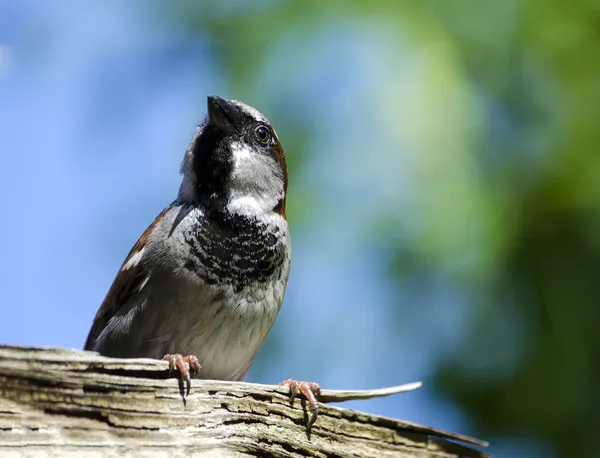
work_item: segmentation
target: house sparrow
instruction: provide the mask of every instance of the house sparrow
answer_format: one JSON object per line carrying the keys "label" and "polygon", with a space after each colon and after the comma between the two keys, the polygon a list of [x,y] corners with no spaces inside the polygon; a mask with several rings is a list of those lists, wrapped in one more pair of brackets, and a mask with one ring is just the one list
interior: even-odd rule
{"label": "house sparrow", "polygon": [[[84,348],[112,357],[146,357],[167,359],[171,368],[179,371],[189,390],[191,375],[198,373],[202,378],[238,381],[244,378],[273,324],[282,304],[290,267],[291,248],[286,215],[287,170],[283,150],[269,121],[257,110],[240,102],[209,95],[207,118],[198,128],[185,154],[181,168],[183,178],[177,198],[160,214],[139,239],[125,260],[95,318]],[[314,393],[318,394],[318,385],[287,380],[281,384],[291,387],[292,399],[300,389],[307,397],[315,420],[318,409]]]}

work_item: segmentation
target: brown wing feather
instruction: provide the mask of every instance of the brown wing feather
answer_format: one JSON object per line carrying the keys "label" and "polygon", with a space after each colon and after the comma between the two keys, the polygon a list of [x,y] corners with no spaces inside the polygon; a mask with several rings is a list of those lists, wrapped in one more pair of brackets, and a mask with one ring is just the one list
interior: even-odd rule
{"label": "brown wing feather", "polygon": [[161,212],[150,226],[146,230],[138,240],[127,256],[122,265],[95,317],[84,347],[85,350],[92,350],[95,340],[105,327],[109,321],[128,300],[135,289],[145,279],[145,273],[141,262],[124,270],[124,267],[135,254],[139,252],[146,246],[149,236],[158,223],[162,220],[168,208]]}

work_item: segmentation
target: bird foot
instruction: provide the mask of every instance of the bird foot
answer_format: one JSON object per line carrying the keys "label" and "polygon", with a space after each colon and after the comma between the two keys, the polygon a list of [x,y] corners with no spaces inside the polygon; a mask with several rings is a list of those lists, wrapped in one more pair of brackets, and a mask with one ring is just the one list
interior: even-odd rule
{"label": "bird foot", "polygon": [[172,371],[177,371],[180,375],[182,380],[186,386],[186,396],[189,395],[191,387],[191,376],[195,376],[199,371],[201,367],[196,356],[190,355],[184,357],[180,354],[167,354],[163,356],[162,360],[169,362],[169,369]]}
{"label": "bird foot", "polygon": [[278,384],[278,386],[287,386],[290,390],[290,403],[292,405],[298,393],[301,392],[306,397],[309,406],[309,410],[311,413],[311,417],[307,425],[307,430],[310,431],[310,429],[314,424],[318,417],[319,409],[317,397],[320,396],[321,392],[320,386],[314,382],[299,381],[291,379],[288,379]]}

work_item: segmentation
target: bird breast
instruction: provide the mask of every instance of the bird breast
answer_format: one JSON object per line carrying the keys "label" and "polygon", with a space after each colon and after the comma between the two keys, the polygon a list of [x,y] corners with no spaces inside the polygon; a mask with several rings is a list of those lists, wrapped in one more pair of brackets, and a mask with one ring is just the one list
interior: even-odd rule
{"label": "bird breast", "polygon": [[[196,354],[203,368],[199,374],[204,378],[239,380],[244,377],[260,347],[268,335],[282,304],[288,276],[291,255],[287,223],[279,215],[269,216],[260,222],[234,216],[222,221],[207,218],[200,209],[175,206],[166,213],[157,230],[155,239],[150,241],[150,258],[155,266],[143,314],[147,323],[155,323],[154,329],[149,329],[147,338],[153,341],[154,355],[144,355],[158,358],[167,353]],[[159,234],[168,231],[168,236]]]}

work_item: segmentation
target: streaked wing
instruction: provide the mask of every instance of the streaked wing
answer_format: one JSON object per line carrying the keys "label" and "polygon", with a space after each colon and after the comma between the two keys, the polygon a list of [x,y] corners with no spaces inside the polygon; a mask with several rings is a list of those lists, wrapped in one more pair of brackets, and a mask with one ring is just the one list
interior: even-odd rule
{"label": "streaked wing", "polygon": [[140,288],[147,277],[146,269],[141,261],[143,257],[148,238],[152,231],[163,218],[168,209],[168,206],[154,221],[142,235],[128,254],[96,315],[84,347],[85,350],[93,350],[97,339],[110,321],[118,312],[122,307],[133,299],[135,295],[140,293]]}

